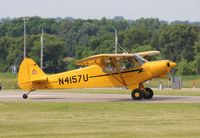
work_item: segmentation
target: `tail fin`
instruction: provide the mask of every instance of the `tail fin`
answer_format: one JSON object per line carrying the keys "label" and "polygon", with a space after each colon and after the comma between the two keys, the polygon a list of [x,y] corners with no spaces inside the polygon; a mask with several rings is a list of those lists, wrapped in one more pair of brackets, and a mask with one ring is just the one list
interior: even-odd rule
{"label": "tail fin", "polygon": [[35,89],[32,82],[37,81],[44,81],[45,79],[47,80],[46,74],[42,71],[38,65],[31,59],[29,58],[25,58],[22,62],[19,69],[18,78],[18,84],[20,87],[21,88],[25,90],[31,90]]}

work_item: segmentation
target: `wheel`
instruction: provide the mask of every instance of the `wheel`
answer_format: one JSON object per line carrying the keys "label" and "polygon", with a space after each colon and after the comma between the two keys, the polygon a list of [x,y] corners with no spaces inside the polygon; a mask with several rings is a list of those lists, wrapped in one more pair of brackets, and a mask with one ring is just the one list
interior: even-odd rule
{"label": "wheel", "polygon": [[134,89],[131,94],[133,100],[141,100],[143,98],[143,94],[141,90],[139,89]]}
{"label": "wheel", "polygon": [[146,89],[145,87],[146,92],[144,92],[143,97],[145,99],[151,99],[152,98],[154,94],[152,89],[147,87]]}
{"label": "wheel", "polygon": [[26,99],[28,98],[28,95],[27,94],[23,94],[23,98]]}

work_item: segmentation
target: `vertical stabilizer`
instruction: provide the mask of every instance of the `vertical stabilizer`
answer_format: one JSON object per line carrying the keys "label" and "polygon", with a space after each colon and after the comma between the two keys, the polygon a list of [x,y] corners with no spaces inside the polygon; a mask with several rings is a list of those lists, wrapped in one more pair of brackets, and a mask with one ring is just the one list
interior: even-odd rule
{"label": "vertical stabilizer", "polygon": [[33,60],[29,58],[25,58],[22,62],[19,69],[18,78],[18,84],[20,87],[21,88],[25,90],[30,90],[34,89],[33,86],[32,82],[40,79],[45,77],[46,76],[45,74],[40,68]]}

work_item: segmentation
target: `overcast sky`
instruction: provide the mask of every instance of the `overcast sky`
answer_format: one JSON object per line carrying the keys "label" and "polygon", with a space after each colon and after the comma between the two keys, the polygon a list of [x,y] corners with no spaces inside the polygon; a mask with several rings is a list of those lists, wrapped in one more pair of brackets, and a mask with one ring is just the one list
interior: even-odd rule
{"label": "overcast sky", "polygon": [[50,17],[70,17],[86,19],[90,18],[91,19],[101,19],[102,17],[111,18],[118,16],[122,16],[128,19],[137,19],[143,17],[145,18],[154,17],[158,18],[162,20],[170,21],[179,20],[200,21],[200,0],[0,0],[0,18],[11,17],[33,16]]}

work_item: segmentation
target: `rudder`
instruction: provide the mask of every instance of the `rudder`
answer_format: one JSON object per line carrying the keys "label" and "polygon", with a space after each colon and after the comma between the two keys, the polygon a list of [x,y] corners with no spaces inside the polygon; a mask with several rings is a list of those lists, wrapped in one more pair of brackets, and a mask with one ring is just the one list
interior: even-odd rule
{"label": "rudder", "polygon": [[21,64],[19,69],[18,78],[18,83],[19,87],[25,90],[32,90],[34,89],[33,86],[32,82],[36,80],[38,80],[38,78],[41,78],[47,75],[40,69],[40,68],[32,59],[28,58],[24,58],[24,59]]}

